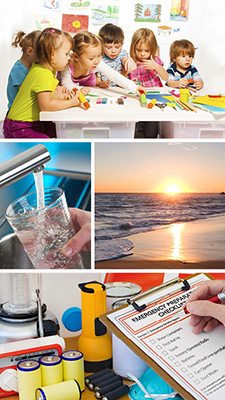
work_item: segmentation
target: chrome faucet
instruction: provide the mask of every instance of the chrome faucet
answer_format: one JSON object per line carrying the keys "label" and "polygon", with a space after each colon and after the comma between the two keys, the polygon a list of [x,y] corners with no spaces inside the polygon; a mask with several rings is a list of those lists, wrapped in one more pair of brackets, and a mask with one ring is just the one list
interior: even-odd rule
{"label": "chrome faucet", "polygon": [[40,171],[45,168],[44,164],[50,160],[51,158],[50,154],[47,149],[43,144],[39,144],[27,150],[4,162],[0,166],[0,190],[6,187],[27,175],[32,172],[36,172]]}

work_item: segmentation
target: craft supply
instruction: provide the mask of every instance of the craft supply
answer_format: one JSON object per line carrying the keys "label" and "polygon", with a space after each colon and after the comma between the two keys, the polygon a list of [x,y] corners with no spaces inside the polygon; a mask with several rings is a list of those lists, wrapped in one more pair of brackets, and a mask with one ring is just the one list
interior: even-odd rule
{"label": "craft supply", "polygon": [[145,93],[150,94],[160,93],[160,91],[148,91]]}
{"label": "craft supply", "polygon": [[73,88],[73,90],[76,94],[79,91],[79,97],[78,97],[81,103],[85,108],[85,109],[89,109],[90,108],[90,104],[89,103],[83,94],[76,88]]}
{"label": "craft supply", "polygon": [[147,100],[145,92],[142,90],[140,90],[140,94],[141,106],[143,108],[147,108]]}
{"label": "craft supply", "polygon": [[109,373],[110,371],[111,373],[111,369],[110,368],[106,368],[102,370],[93,374],[89,375],[86,377],[85,378],[85,383],[87,384],[96,378],[100,377]]}
{"label": "craft supply", "polygon": [[122,386],[110,392],[105,394],[102,399],[103,400],[115,400],[121,397],[129,392],[129,388],[128,385],[122,385]]}
{"label": "craft supply", "polygon": [[118,98],[117,103],[120,105],[124,105],[124,100],[122,98]]}
{"label": "craft supply", "polygon": [[66,381],[71,379],[75,379],[78,381],[81,391],[85,391],[84,370],[84,364],[83,353],[82,353],[78,351],[67,351],[62,354],[62,357],[63,377],[64,381]]}
{"label": "craft supply", "polygon": [[160,111],[164,111],[164,108],[168,105],[165,103],[158,103],[154,104],[159,108],[162,110]]}
{"label": "craft supply", "polygon": [[98,391],[108,385],[112,385],[111,384],[119,381],[122,382],[122,377],[120,375],[116,375],[111,378],[103,381],[94,387],[94,390],[95,392]]}
{"label": "craft supply", "polygon": [[57,356],[44,356],[40,358],[41,369],[42,383],[43,386],[46,386],[58,383],[63,381],[63,379],[62,362],[61,357]]}
{"label": "craft supply", "polygon": [[102,388],[95,392],[95,397],[98,399],[102,397],[107,393],[108,393],[121,386],[122,386],[123,383],[121,381],[117,381],[113,383]]}
{"label": "craft supply", "polygon": [[191,111],[197,112],[196,111],[196,110],[188,104],[184,103],[186,102],[180,101],[180,103]]}
{"label": "craft supply", "polygon": [[115,376],[117,375],[113,372],[111,370],[109,374],[108,372],[108,374],[101,377],[99,377],[93,380],[88,384],[88,388],[91,390],[94,390],[95,387],[99,385],[106,380],[110,379]]}
{"label": "craft supply", "polygon": [[156,99],[152,99],[148,104],[148,108],[151,109],[153,108],[157,101]]}
{"label": "craft supply", "polygon": [[180,91],[180,101],[182,101],[188,103],[189,99],[189,89],[185,88],[181,88]]}
{"label": "craft supply", "polygon": [[[78,382],[75,380],[70,380],[68,381],[62,382],[52,385],[44,387],[39,387],[36,391],[36,400],[80,400],[81,396],[81,391]],[[31,400],[27,396],[26,400]]]}
{"label": "craft supply", "polygon": [[41,372],[40,364],[38,361],[34,360],[28,360],[24,361],[21,361],[17,366],[17,372],[19,392],[19,399],[22,400],[35,400],[35,390],[42,385]]}

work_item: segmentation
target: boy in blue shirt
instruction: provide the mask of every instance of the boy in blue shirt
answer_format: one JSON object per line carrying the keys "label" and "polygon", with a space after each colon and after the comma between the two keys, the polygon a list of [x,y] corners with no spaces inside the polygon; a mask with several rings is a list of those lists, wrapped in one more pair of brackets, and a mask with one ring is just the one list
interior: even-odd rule
{"label": "boy in blue shirt", "polygon": [[204,83],[196,68],[192,63],[195,53],[195,49],[193,44],[189,41],[185,39],[177,40],[172,43],[170,49],[170,58],[171,64],[167,70],[169,77],[167,85],[174,88],[185,88],[189,86],[194,86],[196,90],[203,89]]}

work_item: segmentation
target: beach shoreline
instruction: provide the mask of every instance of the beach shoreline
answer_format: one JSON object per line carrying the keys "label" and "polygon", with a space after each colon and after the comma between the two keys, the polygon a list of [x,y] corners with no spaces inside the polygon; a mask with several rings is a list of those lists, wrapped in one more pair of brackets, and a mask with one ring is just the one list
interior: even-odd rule
{"label": "beach shoreline", "polygon": [[178,223],[171,226],[153,231],[137,234],[126,237],[134,242],[134,246],[132,250],[133,254],[125,257],[104,261],[99,261],[95,263],[95,269],[188,269],[225,269],[225,215],[223,214],[218,216],[214,216],[209,218],[182,223]]}

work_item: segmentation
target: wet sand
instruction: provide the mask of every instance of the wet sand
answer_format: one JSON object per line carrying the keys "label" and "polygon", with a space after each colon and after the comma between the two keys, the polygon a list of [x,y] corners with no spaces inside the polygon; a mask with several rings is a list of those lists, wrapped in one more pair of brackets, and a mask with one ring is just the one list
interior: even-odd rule
{"label": "wet sand", "polygon": [[175,269],[197,269],[201,270],[208,269],[225,269],[225,215],[179,224],[175,224],[170,227],[149,232],[130,236],[128,238],[134,242],[133,254],[128,256],[112,260],[96,262],[95,269]]}

